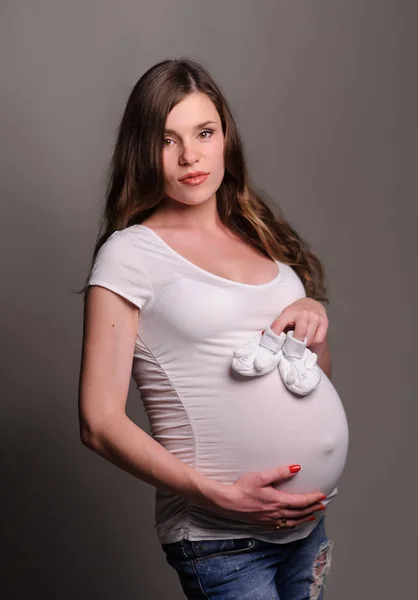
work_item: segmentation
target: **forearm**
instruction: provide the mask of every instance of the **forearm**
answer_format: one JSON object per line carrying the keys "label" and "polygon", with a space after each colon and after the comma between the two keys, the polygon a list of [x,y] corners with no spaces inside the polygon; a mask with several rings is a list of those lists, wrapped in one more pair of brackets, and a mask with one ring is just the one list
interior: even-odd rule
{"label": "forearm", "polygon": [[327,376],[331,380],[331,369],[332,365],[330,352],[328,344],[325,344],[325,346],[318,347],[312,346],[310,348],[311,351],[316,353],[318,357],[317,360],[317,364]]}
{"label": "forearm", "polygon": [[84,442],[88,447],[101,456],[132,475],[158,488],[164,488],[191,501],[199,506],[211,509],[219,508],[227,494],[227,486],[202,474],[176,457],[135,424],[126,414],[122,414],[115,411],[107,417],[100,427],[96,426],[89,442]]}

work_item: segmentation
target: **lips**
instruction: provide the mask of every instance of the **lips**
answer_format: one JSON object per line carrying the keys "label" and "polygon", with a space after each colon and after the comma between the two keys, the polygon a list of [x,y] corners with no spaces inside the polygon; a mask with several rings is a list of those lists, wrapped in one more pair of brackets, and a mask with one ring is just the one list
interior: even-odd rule
{"label": "lips", "polygon": [[179,179],[179,181],[183,181],[188,178],[194,178],[200,176],[208,175],[208,173],[207,172],[197,171],[199,172],[194,172],[186,174],[186,175]]}
{"label": "lips", "polygon": [[198,175],[194,177],[189,176],[185,178],[184,178],[179,182],[183,185],[190,186],[198,186],[202,184],[207,180],[209,175],[207,174],[201,174],[203,175]]}

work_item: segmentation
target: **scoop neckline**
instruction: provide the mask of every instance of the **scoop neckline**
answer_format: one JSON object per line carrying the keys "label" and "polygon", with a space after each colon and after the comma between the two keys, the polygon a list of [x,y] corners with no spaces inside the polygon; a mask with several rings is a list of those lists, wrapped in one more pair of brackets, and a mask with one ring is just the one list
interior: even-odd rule
{"label": "scoop neckline", "polygon": [[165,247],[173,254],[181,260],[197,270],[211,278],[236,286],[256,289],[259,288],[264,288],[270,286],[278,281],[282,276],[282,262],[273,259],[278,269],[278,272],[272,280],[263,284],[254,284],[244,283],[225,278],[215,274],[200,267],[179,253],[175,250],[157,234],[154,230],[147,226],[141,224],[137,224],[133,227],[139,227],[148,231]]}

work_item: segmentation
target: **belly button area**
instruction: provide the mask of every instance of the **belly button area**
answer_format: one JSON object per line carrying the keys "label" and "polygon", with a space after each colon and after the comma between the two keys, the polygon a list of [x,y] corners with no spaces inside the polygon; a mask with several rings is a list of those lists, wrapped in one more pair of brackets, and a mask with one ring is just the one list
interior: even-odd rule
{"label": "belly button area", "polygon": [[323,445],[323,449],[325,454],[330,454],[335,448],[335,440],[327,439],[329,440],[324,440]]}

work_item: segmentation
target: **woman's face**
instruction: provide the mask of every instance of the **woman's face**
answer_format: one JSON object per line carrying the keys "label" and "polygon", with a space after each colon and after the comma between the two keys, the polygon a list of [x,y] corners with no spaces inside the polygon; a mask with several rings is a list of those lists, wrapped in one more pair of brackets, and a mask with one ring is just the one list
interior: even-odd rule
{"label": "woman's face", "polygon": [[[200,92],[195,92],[188,95],[172,109],[166,120],[163,144],[164,191],[167,196],[179,202],[189,205],[200,204],[216,197],[216,191],[220,186],[224,176],[224,137],[220,117],[214,105],[207,95]],[[208,175],[198,178],[181,180],[186,174],[202,172]]]}

